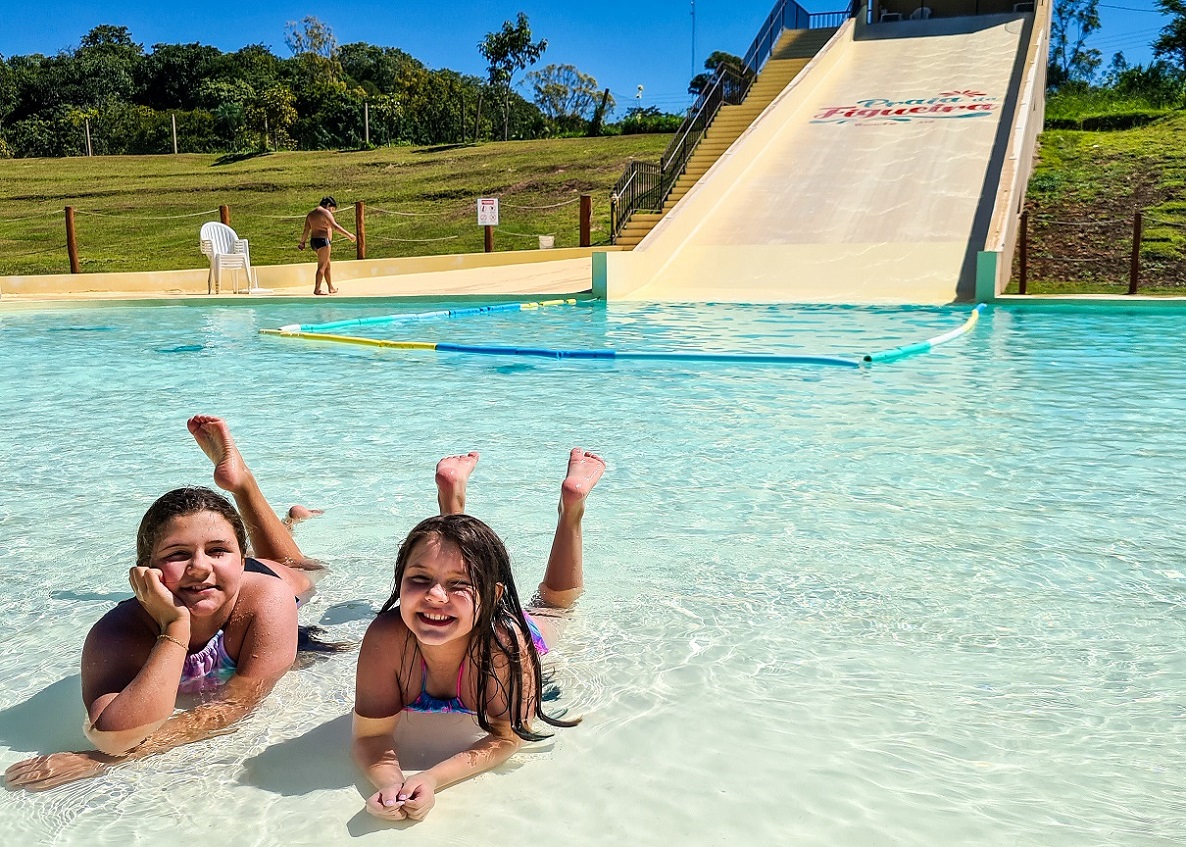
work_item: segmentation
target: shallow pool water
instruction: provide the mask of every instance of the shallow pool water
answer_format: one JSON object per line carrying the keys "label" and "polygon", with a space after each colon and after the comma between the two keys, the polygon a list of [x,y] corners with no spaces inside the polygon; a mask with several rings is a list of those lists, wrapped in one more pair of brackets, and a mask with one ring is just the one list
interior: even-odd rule
{"label": "shallow pool water", "polygon": [[[86,629],[128,591],[136,525],[147,504],[172,486],[209,482],[209,465],[184,428],[192,413],[222,414],[277,510],[297,501],[327,512],[297,529],[302,548],[332,568],[301,618],[355,641],[388,592],[396,542],[435,507],[432,468],[442,454],[480,449],[469,505],[506,538],[524,591],[540,579],[567,449],[577,444],[603,453],[611,469],[592,496],[586,522],[587,591],[555,661],[566,707],[584,722],[518,755],[510,765],[444,791],[429,819],[399,834],[368,818],[346,747],[353,685],[353,652],[291,673],[240,730],[41,795],[6,792],[0,826],[12,843],[270,845],[379,843],[500,844],[540,837],[568,844],[1023,845],[1180,845],[1186,835],[1186,534],[1177,515],[1186,498],[1181,315],[1097,310],[1046,313],[989,309],[973,332],[926,355],[868,369],[526,359],[375,349],[258,336],[257,329],[427,307],[344,303],[0,311],[0,575],[0,766],[39,752],[84,746],[77,660]],[[804,353],[848,358],[937,335],[962,324],[969,309],[583,305],[359,330],[388,339],[595,349]]]}

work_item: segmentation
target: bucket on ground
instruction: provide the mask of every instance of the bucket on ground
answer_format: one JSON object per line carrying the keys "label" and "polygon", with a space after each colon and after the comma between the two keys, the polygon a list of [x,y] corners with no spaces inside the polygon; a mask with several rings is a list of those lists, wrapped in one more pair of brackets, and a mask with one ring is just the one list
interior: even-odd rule
{"label": "bucket on ground", "polygon": [[539,245],[539,249],[552,249],[554,246],[554,235],[538,235]]}

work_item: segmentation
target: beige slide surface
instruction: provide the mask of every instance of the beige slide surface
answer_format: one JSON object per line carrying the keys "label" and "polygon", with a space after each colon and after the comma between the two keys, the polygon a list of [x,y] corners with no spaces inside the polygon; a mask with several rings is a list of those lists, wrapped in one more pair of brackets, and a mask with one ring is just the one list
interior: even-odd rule
{"label": "beige slide surface", "polygon": [[666,301],[889,303],[947,303],[971,289],[976,251],[982,248],[1007,128],[1015,93],[1018,57],[1030,16],[996,15],[868,26],[862,39],[853,41],[851,25],[840,31],[831,46],[768,109],[634,252],[614,257],[614,271],[630,278],[623,299]]}

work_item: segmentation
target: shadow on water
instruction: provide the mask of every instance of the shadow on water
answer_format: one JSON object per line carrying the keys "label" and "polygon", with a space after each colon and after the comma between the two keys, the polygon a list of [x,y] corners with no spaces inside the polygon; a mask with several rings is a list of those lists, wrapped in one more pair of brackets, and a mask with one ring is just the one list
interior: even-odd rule
{"label": "shadow on water", "polygon": [[51,684],[25,701],[0,711],[0,742],[13,750],[35,754],[91,749],[93,746],[85,736],[82,729],[86,714],[82,703],[80,674],[74,674]]}
{"label": "shadow on water", "polygon": [[354,600],[338,603],[329,607],[325,610],[318,622],[321,626],[329,626],[358,621],[369,621],[375,617],[378,611],[369,600]]}
{"label": "shadow on water", "polygon": [[60,590],[49,593],[51,598],[57,600],[91,602],[107,602],[116,604],[132,598],[128,592],[114,593],[81,592],[70,590]]}
{"label": "shadow on water", "polygon": [[303,735],[270,746],[257,755],[246,760],[239,781],[243,784],[249,785],[283,796],[299,796],[322,790],[359,785],[349,753],[351,738],[351,715],[345,714],[316,727]]}
{"label": "shadow on water", "polygon": [[[300,736],[274,744],[245,761],[239,779],[240,783],[284,796],[299,796],[323,790],[356,786],[364,798],[371,792],[361,780],[350,756],[352,714],[345,714],[327,721]],[[462,713],[439,713],[429,714],[405,712],[399,721],[395,736],[401,764],[406,772],[426,769],[466,749],[485,734],[470,715]]]}
{"label": "shadow on water", "polygon": [[356,837],[389,829],[402,830],[413,826],[418,822],[410,820],[388,821],[381,820],[369,814],[364,808],[354,815],[347,823],[347,830],[351,836]]}

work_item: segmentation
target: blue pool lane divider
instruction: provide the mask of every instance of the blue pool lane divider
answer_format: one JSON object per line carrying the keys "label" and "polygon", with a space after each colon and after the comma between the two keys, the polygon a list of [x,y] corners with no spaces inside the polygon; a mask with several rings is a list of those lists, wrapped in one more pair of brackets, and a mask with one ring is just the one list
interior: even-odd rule
{"label": "blue pool lane divider", "polygon": [[452,318],[473,316],[501,312],[523,311],[558,305],[573,305],[578,301],[574,298],[567,298],[532,302],[518,302],[415,313],[367,317],[304,325],[293,324],[280,327],[280,332],[287,334],[324,332],[351,327],[374,326],[389,324],[427,320],[438,318]]}
{"label": "blue pool lane divider", "polygon": [[534,303],[513,303],[482,307],[421,313],[414,315],[394,315],[310,325],[289,325],[275,329],[261,329],[260,333],[266,335],[403,350],[420,350],[478,355],[534,357],[555,359],[743,363],[775,365],[807,365],[830,366],[856,369],[878,363],[887,363],[930,351],[935,347],[959,337],[975,326],[985,304],[979,304],[961,327],[919,343],[901,346],[866,355],[858,360],[826,356],[743,353],[714,353],[702,351],[670,352],[636,352],[610,350],[572,350],[494,345],[465,345],[440,342],[396,341],[332,334],[314,331],[347,326],[362,326],[438,317],[483,314],[498,311],[515,311],[577,301],[571,299]]}
{"label": "blue pool lane divider", "polygon": [[868,364],[893,362],[911,356],[929,352],[935,347],[959,337],[971,330],[976,324],[980,314],[985,309],[985,304],[981,303],[976,306],[966,321],[961,327],[919,343],[897,347],[876,353],[868,354],[863,358],[863,362]]}

